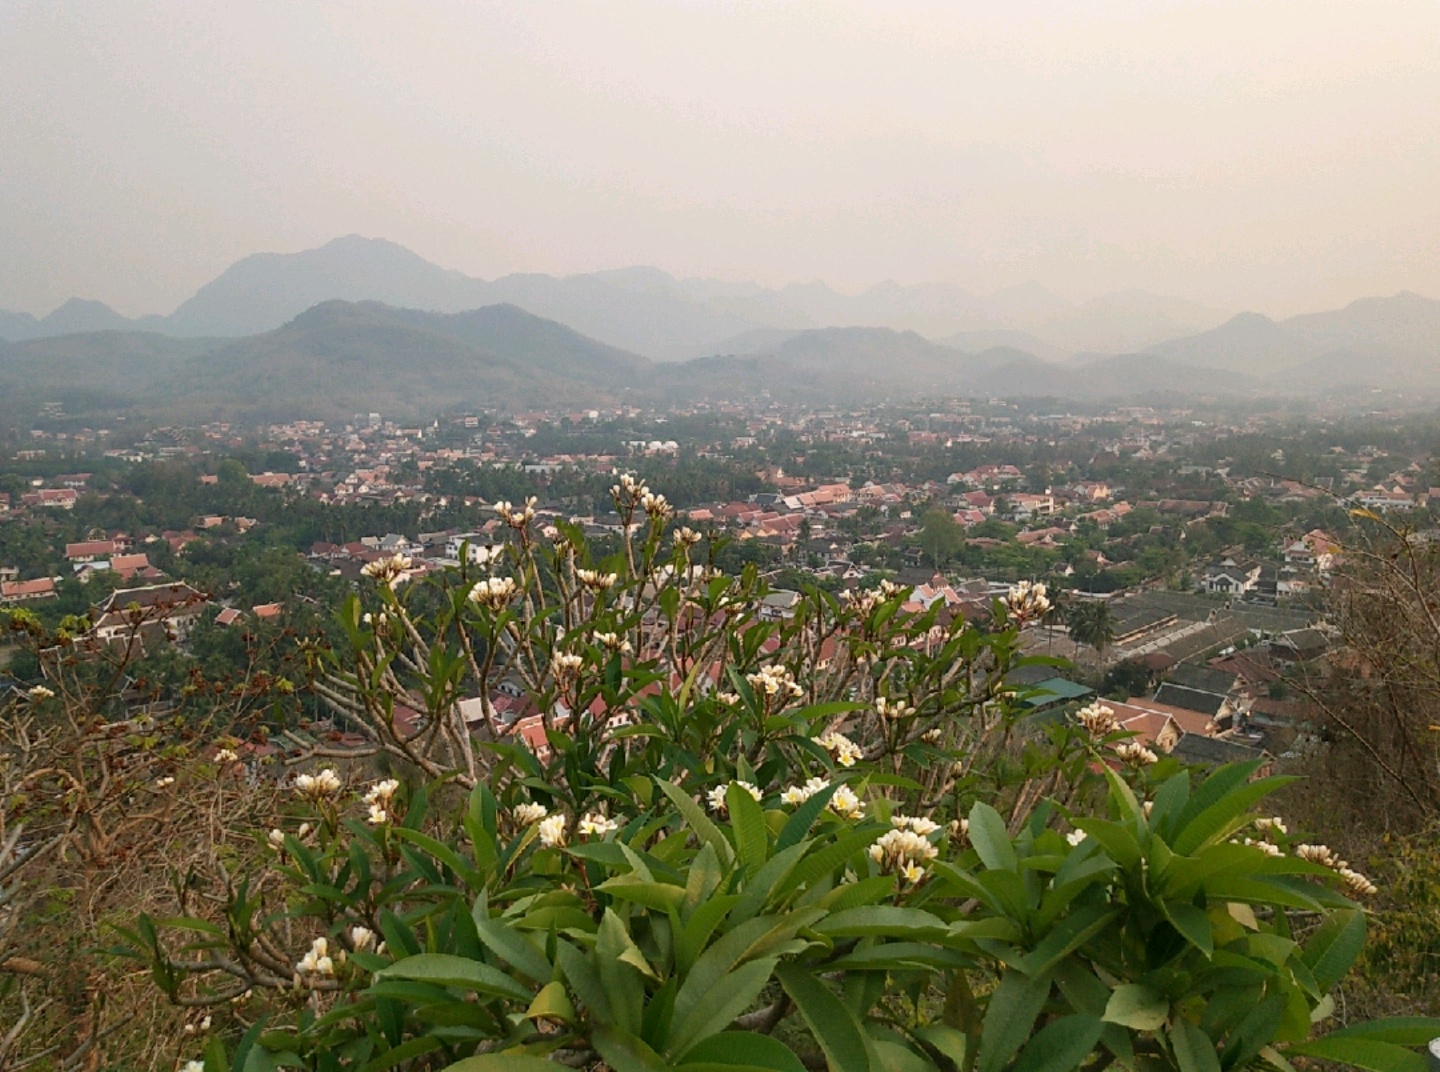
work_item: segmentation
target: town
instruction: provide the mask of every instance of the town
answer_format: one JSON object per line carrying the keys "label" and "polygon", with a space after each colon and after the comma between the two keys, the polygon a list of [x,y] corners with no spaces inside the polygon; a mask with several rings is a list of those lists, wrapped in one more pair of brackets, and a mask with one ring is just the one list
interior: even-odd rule
{"label": "town", "polygon": [[[1310,415],[1135,406],[1061,412],[994,400],[846,411],[733,404],[654,410],[447,414],[403,428],[373,412],[342,424],[300,420],[249,431],[226,423],[124,430],[83,428],[51,409],[8,438],[0,489],[0,608],[75,634],[77,651],[126,650],[129,708],[174,714],[198,703],[185,684],[191,671],[285,689],[293,715],[254,746],[270,753],[348,739],[333,713],[295,689],[305,645],[334,632],[336,609],[373,563],[402,556],[412,582],[510,536],[495,505],[533,498],[538,529],[573,523],[600,546],[615,545],[623,524],[608,493],[617,473],[636,473],[665,494],[717,570],[756,569],[768,583],[760,615],[785,618],[809,587],[837,593],[891,583],[908,589],[907,609],[983,621],[1013,584],[1045,583],[1055,606],[1024,633],[1026,651],[1047,658],[1012,674],[1012,685],[1039,725],[1101,695],[1139,740],[1196,764],[1296,754],[1313,730],[1307,683],[1322,676],[1334,640],[1324,610],[1330,578],[1365,518],[1392,518],[1425,536],[1440,477],[1420,420]],[[0,650],[8,689],[24,691],[41,678],[38,657],[14,645]],[[494,696],[512,723],[525,720],[524,704]]]}

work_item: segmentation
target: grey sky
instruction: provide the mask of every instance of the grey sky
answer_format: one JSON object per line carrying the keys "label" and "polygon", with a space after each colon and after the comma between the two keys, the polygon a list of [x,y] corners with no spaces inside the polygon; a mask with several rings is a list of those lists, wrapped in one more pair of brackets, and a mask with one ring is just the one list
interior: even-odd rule
{"label": "grey sky", "polygon": [[1280,315],[1407,288],[1440,297],[1440,5],[1433,0],[1166,2],[1162,0],[987,0],[757,3],[528,0],[316,3],[312,0],[0,0],[0,306],[45,312],[72,294],[103,299],[127,314],[168,311],[232,261],[252,251],[302,249],[352,231],[392,239],[443,265],[486,277],[523,270],[561,273],[652,262],[673,272],[780,283],[817,277],[851,290],[879,280],[949,280],[984,291],[1034,278],[1073,298],[1132,285]]}

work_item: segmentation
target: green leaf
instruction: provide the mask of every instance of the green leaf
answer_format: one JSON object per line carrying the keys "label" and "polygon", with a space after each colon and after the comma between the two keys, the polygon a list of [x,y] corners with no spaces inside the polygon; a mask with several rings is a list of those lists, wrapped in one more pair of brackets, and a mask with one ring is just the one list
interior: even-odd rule
{"label": "green leaf", "polygon": [[532,1019],[556,1019],[570,1024],[575,1018],[575,1009],[563,984],[557,980],[544,985],[526,1010],[525,1017]]}
{"label": "green leaf", "polygon": [[977,1067],[980,1072],[997,1072],[1007,1064],[1028,1038],[1050,992],[1051,984],[1049,975],[1034,977],[1010,968],[1004,973],[998,986],[989,998],[982,1026]]}
{"label": "green leaf", "polygon": [[504,920],[490,917],[485,900],[481,898],[476,903],[472,911],[472,918],[480,941],[505,962],[509,963],[514,969],[537,983],[547,983],[555,976],[550,962],[522,934],[508,926]]}
{"label": "green leaf", "polygon": [[1180,1072],[1222,1072],[1215,1044],[1205,1032],[1195,1024],[1182,1018],[1171,1027],[1169,1034],[1171,1043]]}
{"label": "green leaf", "polygon": [[666,1041],[666,1051],[682,1061],[694,1045],[725,1028],[757,999],[767,984],[778,961],[774,958],[761,958],[745,964],[723,977],[712,992],[713,1000],[692,1006],[683,1021],[674,1025]]}
{"label": "green leaf", "polygon": [[1016,855],[1002,818],[994,808],[982,802],[976,802],[969,816],[968,836],[986,867],[995,870],[1015,871],[1018,865]]}
{"label": "green leaf", "polygon": [[1223,838],[1248,820],[1248,812],[1256,802],[1294,780],[1291,776],[1272,776],[1231,790],[1219,800],[1186,822],[1174,835],[1174,849],[1177,854],[1188,856],[1207,845]]}
{"label": "green leaf", "polygon": [[679,908],[686,898],[686,891],[678,886],[644,880],[633,874],[624,874],[610,879],[594,888],[605,892],[616,898],[634,903],[663,912]]}
{"label": "green leaf", "polygon": [[1094,1016],[1079,1014],[1059,1018],[1046,1025],[1027,1043],[1013,1067],[1013,1072],[1073,1072],[1095,1048],[1103,1030],[1102,1022]]}
{"label": "green leaf", "polygon": [[1170,902],[1163,905],[1167,918],[1182,935],[1208,958],[1214,953],[1213,927],[1206,913],[1195,905],[1179,902]]}
{"label": "green leaf", "polygon": [[497,969],[481,962],[449,954],[423,953],[405,958],[374,974],[376,979],[400,979],[458,988],[527,1003],[534,997],[531,991]]}
{"label": "green leaf", "polygon": [[1302,1055],[1340,1063],[1372,1072],[1426,1072],[1428,1066],[1425,1058],[1419,1054],[1394,1043],[1359,1038],[1327,1036],[1323,1038],[1286,1047],[1285,1055]]}
{"label": "green leaf", "polygon": [[779,834],[776,846],[776,853],[780,852],[804,839],[839,787],[839,782],[832,782],[803,801],[789,818]]}
{"label": "green leaf", "polygon": [[711,845],[717,854],[721,862],[728,865],[734,859],[734,849],[721,831],[688,794],[674,784],[662,779],[657,779],[657,784],[676,806],[687,823],[703,843]]}
{"label": "green leaf", "polygon": [[552,1062],[542,1058],[526,1054],[514,1053],[493,1053],[470,1057],[444,1067],[443,1072],[556,1072],[557,1066]]}
{"label": "green leaf", "polygon": [[1343,1038],[1366,1039],[1407,1046],[1425,1046],[1433,1039],[1440,1038],[1440,1018],[1430,1017],[1391,1017],[1357,1024],[1334,1031],[1323,1037],[1327,1039]]}
{"label": "green leaf", "polygon": [[919,909],[887,905],[869,905],[837,912],[817,923],[813,929],[818,933],[840,938],[877,936],[884,937],[921,939],[944,937],[949,933],[948,925],[934,915]]}
{"label": "green leaf", "polygon": [[728,1031],[710,1036],[698,1043],[688,1051],[684,1063],[677,1067],[677,1072],[717,1072],[722,1068],[752,1070],[766,1070],[770,1072],[807,1072],[802,1061],[784,1044],[769,1036],[743,1031]]}
{"label": "green leaf", "polygon": [[595,1049],[614,1072],[670,1072],[670,1066],[641,1039],[620,1027],[608,1024],[601,1024],[591,1033]]}
{"label": "green leaf", "polygon": [[1330,914],[1311,936],[1301,952],[1301,959],[1311,971],[1320,990],[1326,992],[1333,988],[1348,971],[1362,950],[1366,935],[1366,924],[1364,912],[1357,910],[1341,911]]}
{"label": "green leaf", "polygon": [[880,1072],[878,1058],[859,1022],[846,1005],[818,980],[797,965],[786,965],[777,969],[776,973],[823,1052],[830,1072]]}
{"label": "green leaf", "polygon": [[1170,1005],[1163,995],[1148,987],[1138,984],[1123,984],[1113,991],[1105,1007],[1103,1020],[1141,1031],[1156,1031],[1164,1024],[1169,1015]]}
{"label": "green leaf", "polygon": [[1045,975],[1056,964],[1110,924],[1121,911],[1102,903],[1085,908],[1068,917],[1050,931],[1017,966],[1031,975]]}
{"label": "green leaf", "polygon": [[754,875],[764,863],[768,855],[768,834],[763,810],[748,790],[733,781],[726,791],[726,803],[735,835],[738,854],[747,877]]}

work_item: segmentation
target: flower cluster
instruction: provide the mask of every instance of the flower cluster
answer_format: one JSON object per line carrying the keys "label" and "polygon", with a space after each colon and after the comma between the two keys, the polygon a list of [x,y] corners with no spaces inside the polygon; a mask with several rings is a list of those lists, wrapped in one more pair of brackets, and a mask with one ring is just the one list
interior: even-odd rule
{"label": "flower cluster", "polygon": [[531,802],[527,802],[516,805],[512,811],[512,817],[518,826],[528,826],[533,825],[545,819],[548,815],[548,809],[542,804]]}
{"label": "flower cluster", "polygon": [[898,719],[915,714],[916,708],[902,700],[888,700],[883,696],[877,696],[875,700],[876,709],[881,718]]}
{"label": "flower cluster", "polygon": [[27,690],[27,696],[33,702],[38,703],[53,698],[55,695],[54,691],[43,685],[36,685]]}
{"label": "flower cluster", "polygon": [[495,612],[505,610],[517,592],[517,586],[514,580],[508,577],[492,577],[478,582],[472,587],[468,599]]}
{"label": "flower cluster", "polygon": [[924,864],[937,856],[938,850],[925,836],[908,829],[897,828],[889,831],[869,847],[868,854],[882,869],[897,874],[904,882],[917,883],[925,878]]}
{"label": "flower cluster", "polygon": [[394,779],[385,779],[372,786],[365,794],[364,801],[369,807],[368,821],[373,825],[382,825],[390,820],[390,803],[399,786],[399,782]]}
{"label": "flower cluster", "polygon": [[783,696],[793,698],[803,696],[804,690],[794,678],[789,669],[783,666],[772,664],[763,667],[757,672],[746,675],[746,679],[751,686],[768,697]]}
{"label": "flower cluster", "polygon": [[214,761],[218,764],[224,765],[236,762],[239,758],[237,753],[232,748],[224,747],[215,752]]}
{"label": "flower cluster", "polygon": [[585,837],[603,837],[619,829],[620,823],[616,820],[608,817],[598,812],[591,812],[582,816],[578,824],[578,832]]}
{"label": "flower cluster", "polygon": [[762,797],[762,791],[750,782],[738,779],[732,782],[719,785],[708,791],[707,800],[712,810],[718,812],[724,812],[727,806],[726,801],[727,792],[730,785],[738,785],[749,793],[756,801],[760,801]]}
{"label": "flower cluster", "polygon": [[1254,825],[1258,831],[1268,834],[1273,832],[1282,835],[1288,834],[1288,829],[1280,816],[1266,818],[1262,817],[1255,820]]}
{"label": "flower cluster", "polygon": [[637,480],[632,474],[623,473],[618,476],[618,481],[611,489],[611,494],[616,504],[617,512],[624,514],[631,510],[642,501],[644,497],[650,494],[650,489],[642,482]]}
{"label": "flower cluster", "polygon": [[551,664],[551,671],[557,682],[566,683],[573,681],[578,675],[583,663],[583,657],[577,654],[557,651],[552,653]]}
{"label": "flower cluster", "polygon": [[375,932],[366,927],[359,925],[355,925],[350,928],[350,937],[353,948],[358,951],[366,951],[374,945],[376,938]]}
{"label": "flower cluster", "polygon": [[295,966],[296,972],[301,975],[322,976],[331,976],[335,974],[332,958],[328,954],[328,940],[323,936],[315,939],[311,948]]}
{"label": "flower cluster", "polygon": [[655,521],[661,521],[673,515],[673,510],[663,494],[653,493],[647,490],[640,496],[640,504],[645,513]]}
{"label": "flower cluster", "polygon": [[1086,706],[1075,712],[1074,718],[1094,739],[1099,739],[1119,731],[1121,727],[1115,718],[1113,709],[1097,702]]}
{"label": "flower cluster", "polygon": [[1156,764],[1159,758],[1157,753],[1138,741],[1122,741],[1114,747],[1114,752],[1117,758],[1128,765],[1137,767]]}
{"label": "flower cluster", "polygon": [[613,632],[596,632],[594,636],[594,640],[609,651],[625,654],[630,654],[633,650],[631,642]]}
{"label": "flower cluster", "polygon": [[940,825],[927,817],[911,816],[900,814],[891,814],[891,826],[898,830],[908,830],[921,836],[926,836],[940,829]]}
{"label": "flower cluster", "polygon": [[681,526],[674,536],[675,542],[679,545],[685,547],[692,547],[699,543],[702,538],[701,534],[687,526]]}
{"label": "flower cluster", "polygon": [[884,579],[877,588],[864,590],[852,589],[842,594],[842,601],[863,616],[867,616],[882,604],[910,591],[910,587]]}
{"label": "flower cluster", "polygon": [[362,567],[361,574],[393,589],[408,577],[408,572],[412,567],[412,559],[398,552],[392,556],[371,562]]}
{"label": "flower cluster", "polygon": [[1043,583],[1035,583],[1024,581],[1011,587],[1002,601],[1011,616],[1023,622],[1041,617],[1051,609],[1047,586]]}
{"label": "flower cluster", "polygon": [[1269,856],[1276,857],[1282,857],[1284,854],[1280,847],[1268,841],[1254,839],[1247,837],[1240,842],[1247,846],[1254,847]]}
{"label": "flower cluster", "polygon": [[335,796],[343,786],[341,780],[333,769],[325,768],[315,775],[301,774],[296,777],[295,788],[303,796],[311,800],[318,800]]}
{"label": "flower cluster", "polygon": [[848,785],[840,785],[836,789],[829,802],[830,809],[843,818],[854,820],[862,817],[864,813],[863,804],[856,793]]}
{"label": "flower cluster", "polygon": [[1347,861],[1341,858],[1327,846],[1315,844],[1301,844],[1294,851],[1296,856],[1301,859],[1328,868],[1336,873],[1343,881],[1349,892],[1356,895],[1371,895],[1377,892],[1377,888],[1366,876],[1350,867]]}
{"label": "flower cluster", "polygon": [[863,752],[856,744],[843,734],[836,731],[831,731],[820,737],[812,738],[814,742],[832,754],[837,764],[847,768],[853,766],[857,760],[863,757]]}
{"label": "flower cluster", "polygon": [[787,787],[781,794],[782,803],[794,806],[802,803],[818,792],[823,790],[829,786],[829,781],[818,777],[811,777],[803,785]]}
{"label": "flower cluster", "polygon": [[607,590],[613,587],[618,581],[617,574],[582,568],[578,568],[575,575],[583,585],[592,591],[598,592]]}
{"label": "flower cluster", "polygon": [[526,499],[523,505],[517,507],[508,501],[503,500],[496,503],[494,507],[495,511],[506,524],[515,529],[524,529],[535,516],[536,497],[532,496]]}
{"label": "flower cluster", "polygon": [[563,846],[565,842],[565,832],[566,822],[563,814],[555,814],[542,819],[538,824],[538,837],[541,845],[548,848]]}

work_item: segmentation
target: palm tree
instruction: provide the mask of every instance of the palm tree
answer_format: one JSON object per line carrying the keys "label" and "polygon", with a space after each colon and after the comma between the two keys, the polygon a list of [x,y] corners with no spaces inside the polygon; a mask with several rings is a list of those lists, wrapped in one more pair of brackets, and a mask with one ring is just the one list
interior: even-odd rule
{"label": "palm tree", "polygon": [[1065,614],[1066,624],[1073,641],[1092,647],[1100,657],[1115,638],[1113,617],[1108,603],[1097,600],[1077,600],[1070,605]]}

